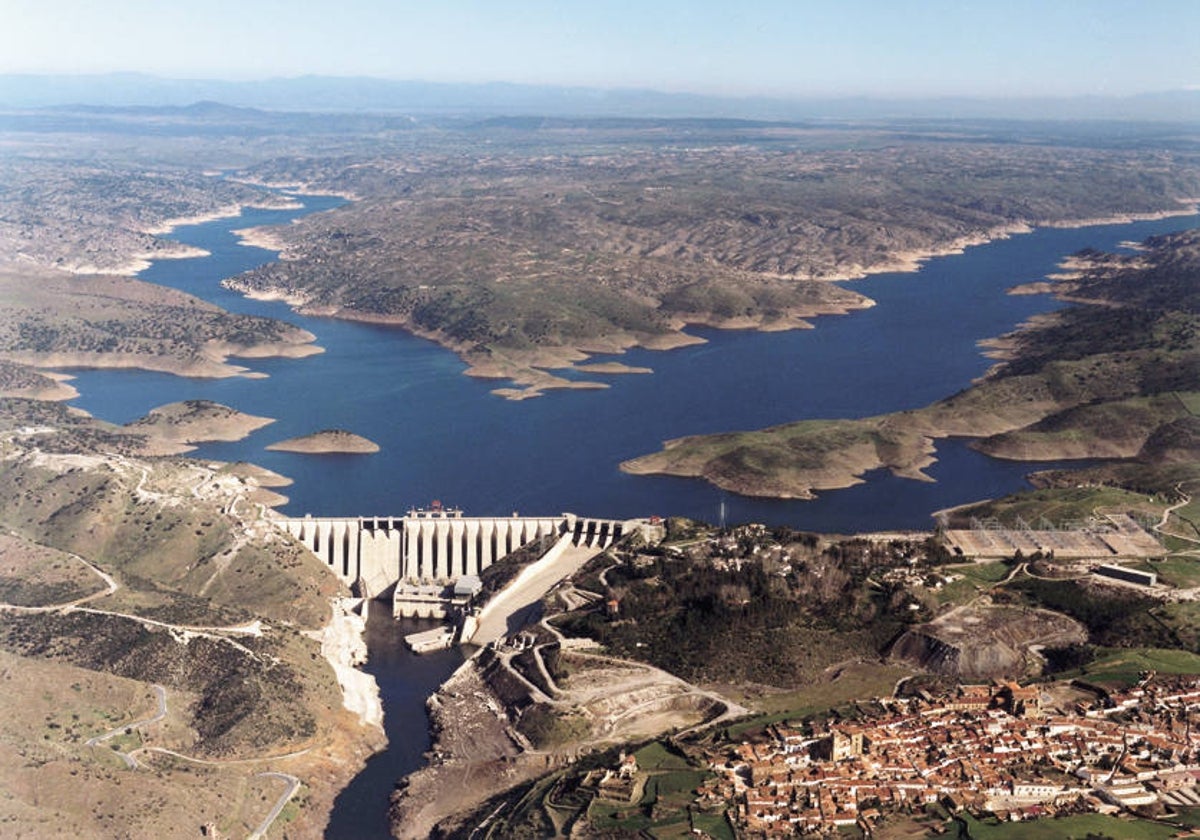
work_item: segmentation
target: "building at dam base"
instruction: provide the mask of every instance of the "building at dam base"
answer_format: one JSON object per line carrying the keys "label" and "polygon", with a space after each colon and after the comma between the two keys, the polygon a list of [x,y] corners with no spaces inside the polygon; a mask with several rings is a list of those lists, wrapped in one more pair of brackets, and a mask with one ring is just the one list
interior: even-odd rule
{"label": "building at dam base", "polygon": [[348,585],[365,598],[392,598],[394,614],[441,618],[470,598],[456,583],[478,577],[481,572],[518,549],[541,540],[563,541],[599,548],[607,547],[640,523],[586,518],[565,512],[556,517],[465,517],[460,510],[436,506],[426,509],[416,507],[403,516],[329,518],[308,516],[278,520],[278,525],[304,545]]}

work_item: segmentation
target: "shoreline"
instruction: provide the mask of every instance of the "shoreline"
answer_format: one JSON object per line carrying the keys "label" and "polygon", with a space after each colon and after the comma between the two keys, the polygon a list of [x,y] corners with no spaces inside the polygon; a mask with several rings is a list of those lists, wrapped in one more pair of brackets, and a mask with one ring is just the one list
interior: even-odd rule
{"label": "shoreline", "polygon": [[[815,328],[808,319],[829,315],[842,315],[874,306],[876,302],[864,297],[860,305],[817,304],[809,309],[793,311],[772,319],[763,316],[723,319],[700,313],[680,315],[670,323],[675,332],[659,335],[619,334],[600,346],[585,343],[541,348],[527,353],[528,358],[498,358],[479,355],[436,331],[417,329],[401,316],[351,310],[330,306],[309,306],[310,297],[301,290],[250,289],[225,279],[223,285],[253,300],[283,301],[299,315],[394,326],[452,352],[467,365],[464,374],[475,378],[505,380],[512,383],[492,390],[493,395],[516,401],[542,396],[547,390],[600,390],[610,387],[606,382],[568,379],[552,373],[557,369],[604,375],[620,375],[622,362],[612,360],[580,365],[594,355],[618,355],[632,348],[667,350],[703,343],[705,339],[683,332],[689,324],[717,329],[746,329],[766,332]],[[966,249],[1044,228],[1080,228],[1193,215],[1200,212],[1200,201],[1181,198],[1179,208],[1140,213],[1117,213],[1104,217],[1055,221],[1015,222],[957,238],[941,246],[896,252],[880,265],[865,267],[853,264],[832,275],[804,278],[824,282],[852,282],[875,274],[917,272],[929,260],[963,253]],[[233,231],[244,245],[274,251],[278,260],[285,260],[286,244],[276,230],[284,226],[261,226]],[[244,181],[249,184],[315,195],[339,195],[353,202],[357,197],[335,192],[310,190],[304,185],[281,185]]]}
{"label": "shoreline", "polygon": [[0,387],[0,398],[17,398],[51,402],[62,402],[71,400],[79,396],[80,392],[69,383],[74,377],[69,374],[51,370],[31,369],[38,375],[50,381],[49,385],[26,387]]}
{"label": "shoreline", "polygon": [[[232,358],[258,359],[273,358],[299,359],[322,353],[324,349],[312,344],[295,344],[274,342],[248,347],[213,347],[196,359],[187,361],[168,356],[148,356],[126,353],[52,352],[23,351],[0,352],[0,358],[35,369],[47,375],[54,372],[70,377],[63,371],[84,370],[135,369],[197,379],[252,378],[266,378],[267,375],[227,361]],[[64,386],[74,391],[73,386]]]}
{"label": "shoreline", "polygon": [[286,245],[273,230],[276,226],[264,226],[236,229],[231,232],[239,239],[239,246],[259,248],[274,252],[277,260],[284,260],[283,253]]}
{"label": "shoreline", "polygon": [[180,227],[196,225],[228,218],[235,218],[241,216],[248,209],[273,210],[292,210],[303,209],[303,203],[293,200],[280,202],[252,202],[241,204],[230,204],[205,213],[200,213],[188,216],[170,218],[153,225],[141,229],[141,232],[157,237],[168,234]]}
{"label": "shoreline", "polygon": [[1120,213],[1105,217],[1042,223],[1036,226],[1063,229],[1072,229],[1113,224],[1128,224],[1141,221],[1152,221],[1181,216],[1195,215],[1200,213],[1200,198],[1177,199],[1180,205],[1178,209],[1129,213]]}
{"label": "shoreline", "polygon": [[124,430],[147,436],[146,448],[176,450],[171,452],[162,451],[155,454],[177,454],[195,450],[199,444],[214,442],[233,442],[243,440],[256,431],[276,422],[274,418],[252,415],[215,402],[198,400],[171,403],[153,408],[143,416],[123,425]]}
{"label": "shoreline", "polygon": [[814,280],[833,282],[854,282],[876,274],[895,273],[913,273],[919,271],[924,263],[935,258],[962,254],[968,248],[1010,238],[1015,235],[1026,234],[1046,225],[1026,222],[1016,222],[999,226],[982,232],[961,236],[940,247],[900,251],[890,256],[886,261],[875,266],[866,267],[856,264],[849,267],[849,272],[808,278]]}
{"label": "shoreline", "polygon": [[[895,476],[912,480],[934,482],[923,470],[937,462],[933,435],[922,435],[921,452],[904,464],[889,464],[881,461],[874,445],[860,445],[838,452],[837,456],[819,466],[783,477],[770,488],[762,487],[760,492],[751,492],[739,482],[706,475],[707,460],[686,461],[678,465],[672,464],[669,454],[671,450],[694,439],[687,437],[666,441],[660,450],[622,461],[617,467],[620,472],[633,476],[660,475],[701,480],[724,491],[748,498],[813,501],[823,492],[846,489],[866,483],[865,473],[884,468]],[[869,422],[872,417],[858,422]]]}
{"label": "shoreline", "polygon": [[1158,211],[1115,213],[1107,216],[1053,221],[1017,222],[996,227],[984,232],[959,237],[947,245],[937,248],[900,251],[878,266],[866,267],[854,265],[849,273],[805,278],[833,282],[851,282],[882,273],[908,273],[919,271],[923,263],[931,259],[963,253],[966,248],[1010,238],[1015,235],[1031,233],[1040,228],[1071,229],[1158,220],[1200,214],[1200,199],[1178,199],[1180,207]]}
{"label": "shoreline", "polygon": [[380,451],[379,445],[364,437],[342,430],[326,430],[311,434],[275,442],[264,447],[268,451],[279,451],[300,454],[326,455],[331,454],[373,454]]}
{"label": "shoreline", "polygon": [[[895,477],[932,481],[923,471],[937,462],[935,441],[965,436],[978,441],[1009,433],[1050,415],[1039,412],[1027,418],[1011,408],[985,418],[974,412],[957,418],[950,406],[956,397],[949,396],[923,407],[897,413],[840,421],[850,429],[878,427],[905,434],[920,442],[919,450],[900,460],[884,457],[875,446],[865,447],[855,441],[820,453],[820,463],[762,476],[713,469],[722,457],[741,448],[762,449],[787,444],[787,429],[803,427],[804,420],[756,430],[686,436],[663,441],[658,450],[621,461],[617,469],[629,475],[659,475],[700,479],[721,490],[751,498],[812,499],[822,490],[843,489],[862,483],[867,470],[888,469]],[[1140,256],[1115,259],[1109,254],[1095,257],[1066,256],[1056,264],[1070,273],[1047,274],[1044,279],[1008,288],[1006,295],[1045,294],[1063,302],[1106,306],[1105,302],[1072,298],[1072,282],[1088,270],[1116,262],[1120,267],[1143,262]],[[1051,442],[1024,450],[994,451],[971,445],[991,458],[1028,463],[1134,457],[1145,441],[1133,441],[1125,448],[1111,442],[1099,449],[1096,442],[1074,446]],[[988,372],[973,382],[985,381],[1000,365],[1015,358],[1025,332],[1055,324],[1061,316],[1058,309],[1031,315],[1004,334],[979,340],[975,343],[983,357],[997,361]],[[1130,214],[1116,219],[1086,220],[1059,228],[1071,228],[1107,224],[1121,225],[1194,214],[1192,207],[1151,214]],[[1050,413],[1076,408],[1081,403],[1049,405]]]}
{"label": "shoreline", "polygon": [[171,243],[178,246],[158,251],[146,251],[134,255],[124,262],[113,266],[102,266],[86,264],[75,264],[62,269],[75,275],[102,275],[135,277],[148,268],[157,260],[189,259],[210,256],[210,252],[198,247],[176,243]]}

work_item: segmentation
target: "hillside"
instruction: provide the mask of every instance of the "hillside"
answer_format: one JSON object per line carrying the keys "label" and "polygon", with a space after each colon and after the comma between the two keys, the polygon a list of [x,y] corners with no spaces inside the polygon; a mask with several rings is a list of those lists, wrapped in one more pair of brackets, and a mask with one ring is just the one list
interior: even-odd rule
{"label": "hillside", "polygon": [[213,441],[234,441],[243,439],[252,432],[274,422],[273,419],[246,414],[226,406],[206,400],[188,400],[152,409],[147,415],[128,424],[124,428],[134,433],[146,436],[148,445],[159,447],[162,454],[178,454],[193,449],[192,444]]}
{"label": "hillside", "polygon": [[228,361],[236,356],[276,356],[299,357],[319,352],[310,333],[280,321],[230,313],[182,292],[128,278],[94,275],[74,275],[62,271],[0,262],[0,359],[8,361],[6,379],[19,387],[7,389],[12,393],[38,394],[48,392],[27,370],[19,380],[12,364],[35,368],[84,367],[136,368],[199,377],[226,377],[244,373],[246,369]]}
{"label": "hillside", "polygon": [[283,260],[229,280],[226,285],[249,295],[286,299],[303,312],[397,324],[451,348],[470,363],[473,375],[514,379],[531,392],[578,382],[552,373],[595,352],[615,352],[634,345],[659,349],[697,340],[681,331],[686,324],[768,329],[802,328],[810,318],[870,305],[862,295],[823,281],[912,268],[923,258],[1040,224],[1132,214],[1180,212],[1180,199],[1200,193],[1200,175],[1186,156],[937,140],[862,128],[820,131],[792,126],[704,126],[705,145],[696,145],[695,126],[621,124],[579,129],[519,124],[482,124],[473,131],[443,135],[444,151],[421,146],[411,155],[275,161],[245,170],[250,180],[356,195],[358,201],[283,229],[251,232],[283,250]]}
{"label": "hillside", "polygon": [[0,404],[0,582],[0,666],[7,682],[0,706],[13,724],[0,727],[0,787],[9,792],[0,806],[0,819],[34,827],[41,836],[177,836],[209,823],[226,835],[245,836],[257,827],[286,787],[259,773],[271,771],[300,779],[303,795],[289,807],[289,836],[319,837],[335,794],[349,779],[381,734],[343,707],[342,691],[315,635],[330,621],[330,601],[340,586],[313,557],[272,528],[252,500],[259,484],[243,470],[168,458],[143,459],[114,453],[112,443],[137,437],[53,404],[8,399]]}

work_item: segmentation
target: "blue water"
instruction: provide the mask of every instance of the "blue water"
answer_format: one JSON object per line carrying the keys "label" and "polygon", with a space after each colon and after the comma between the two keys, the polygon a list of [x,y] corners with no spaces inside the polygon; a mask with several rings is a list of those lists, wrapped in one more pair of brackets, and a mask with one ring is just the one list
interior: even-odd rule
{"label": "blue water", "polygon": [[[977,350],[976,341],[1006,332],[1031,315],[1058,307],[1048,296],[1010,296],[1007,287],[1044,277],[1063,256],[1088,246],[1113,250],[1119,242],[1196,226],[1200,216],[1074,229],[1044,229],[931,260],[917,273],[882,274],[846,285],[878,302],[872,309],[817,319],[817,329],[776,333],[691,329],[708,343],[666,352],[633,350],[614,359],[655,369],[653,374],[598,377],[612,386],[606,391],[552,391],[539,398],[511,403],[488,393],[502,383],[463,377],[464,364],[446,350],[394,328],[297,316],[280,302],[253,301],[221,288],[219,280],[274,259],[273,252],[239,245],[231,229],[279,223],[342,203],[338,198],[308,196],[305,211],[249,211],[241,217],[178,229],[172,238],[210,250],[211,257],[157,262],[140,277],[189,292],[233,311],[284,318],[313,332],[326,353],[300,360],[250,360],[243,363],[269,379],[193,380],[136,371],[77,371],[75,404],[105,419],[124,423],[163,403],[192,398],[206,398],[279,421],[240,442],[204,445],[197,457],[253,461],[296,479],[284,512],[330,515],[394,514],[436,498],[475,514],[580,512],[605,518],[674,513],[713,521],[723,500],[730,521],[760,521],[828,532],[928,527],[930,511],[1023,488],[1030,465],[987,459],[957,441],[940,441],[930,484],[873,473],[865,485],[821,494],[817,502],[768,500],[733,495],[692,479],[626,476],[617,469],[619,461],[658,449],[662,441],[682,435],[757,428],[804,418],[859,417],[921,406],[966,387],[991,365]],[[311,456],[265,451],[266,444],[330,427],[348,428],[381,444],[381,453],[367,456]]]}
{"label": "blue water", "polygon": [[425,753],[432,746],[424,703],[464,660],[463,652],[457,648],[417,656],[402,643],[403,635],[429,629],[440,623],[430,620],[408,619],[393,620],[385,608],[374,609],[368,619],[366,637],[370,657],[363,669],[377,680],[385,709],[384,728],[389,742],[386,750],[371,757],[363,771],[337,796],[325,840],[388,840],[391,836],[388,824],[388,800],[397,780],[423,766]]}

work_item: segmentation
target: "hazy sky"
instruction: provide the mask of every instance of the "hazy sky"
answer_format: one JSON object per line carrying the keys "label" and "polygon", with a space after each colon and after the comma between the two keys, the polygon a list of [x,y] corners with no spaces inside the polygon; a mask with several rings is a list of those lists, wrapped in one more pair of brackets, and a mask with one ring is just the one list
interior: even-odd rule
{"label": "hazy sky", "polygon": [[1119,94],[1200,86],[1200,0],[837,0],[833,2],[770,0],[395,0],[0,0],[0,72],[77,73],[136,71],[171,77],[242,79],[315,74],[459,82],[497,81],[789,96],[840,94],[917,95],[959,94],[1002,95]]}

